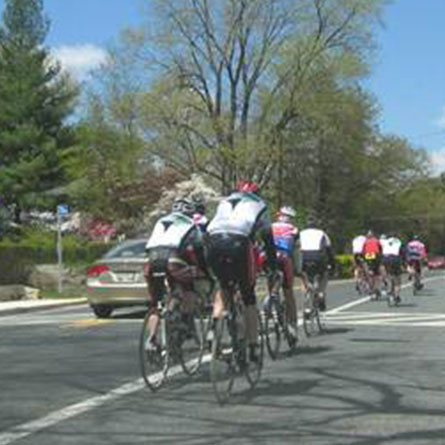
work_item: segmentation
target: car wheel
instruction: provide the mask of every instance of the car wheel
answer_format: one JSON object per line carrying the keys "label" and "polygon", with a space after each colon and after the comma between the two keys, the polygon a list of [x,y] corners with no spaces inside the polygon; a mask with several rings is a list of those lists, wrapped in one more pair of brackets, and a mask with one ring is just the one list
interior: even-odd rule
{"label": "car wheel", "polygon": [[103,305],[91,305],[91,307],[95,315],[99,318],[109,318],[113,312],[113,308],[111,306]]}

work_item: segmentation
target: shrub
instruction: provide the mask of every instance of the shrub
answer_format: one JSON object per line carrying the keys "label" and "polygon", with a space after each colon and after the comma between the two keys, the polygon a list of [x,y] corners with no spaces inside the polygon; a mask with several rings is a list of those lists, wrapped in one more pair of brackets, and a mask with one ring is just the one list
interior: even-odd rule
{"label": "shrub", "polygon": [[[38,264],[57,263],[57,234],[50,232],[46,232],[39,230],[26,230],[23,236],[18,240],[4,239],[0,244],[0,284],[13,284],[26,283],[32,270],[33,265]],[[113,246],[109,244],[95,243],[88,242],[74,235],[63,235],[63,260],[64,264],[71,267],[89,264],[101,256]]]}
{"label": "shrub", "polygon": [[347,254],[343,254],[345,255],[337,255],[336,258],[336,274],[338,278],[349,278],[353,277],[354,264],[353,261],[353,255]]}

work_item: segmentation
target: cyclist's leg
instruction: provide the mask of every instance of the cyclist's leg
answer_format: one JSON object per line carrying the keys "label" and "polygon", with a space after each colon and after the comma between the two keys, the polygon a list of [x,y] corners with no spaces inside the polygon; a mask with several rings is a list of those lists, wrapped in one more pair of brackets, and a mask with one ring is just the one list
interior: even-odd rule
{"label": "cyclist's leg", "polygon": [[144,269],[144,276],[148,287],[149,307],[148,327],[149,333],[147,348],[152,349],[156,348],[156,339],[159,327],[160,319],[158,308],[158,303],[166,292],[165,283],[165,278],[167,274],[167,255],[164,251],[164,257],[154,260],[150,258],[151,254],[149,252],[149,259]]}
{"label": "cyclist's leg", "polygon": [[208,262],[211,269],[219,284],[219,289],[215,292],[213,302],[213,320],[222,319],[225,308],[223,290],[229,289],[229,283],[232,278],[231,273],[232,268],[230,263],[231,249],[230,251],[231,239],[229,236],[214,235],[209,237],[208,256]]}
{"label": "cyclist's leg", "polygon": [[305,293],[308,291],[309,285],[309,279],[307,271],[308,267],[308,263],[309,264],[311,260],[310,256],[307,252],[303,251],[301,251],[301,280],[303,288],[303,292]]}
{"label": "cyclist's leg", "polygon": [[297,311],[295,299],[293,290],[294,276],[294,268],[292,258],[285,254],[286,253],[282,253],[278,256],[279,262],[279,266],[283,273],[283,291],[286,303],[286,318],[289,323],[296,326],[297,318]]}
{"label": "cyclist's leg", "polygon": [[241,249],[238,256],[238,261],[235,265],[238,272],[238,281],[245,308],[244,312],[246,325],[246,336],[249,344],[256,344],[258,336],[257,302],[255,291],[256,278],[254,268],[254,261],[252,247],[250,241],[246,239],[241,244]]}
{"label": "cyclist's leg", "polygon": [[416,271],[418,275],[418,277],[419,285],[422,286],[421,279],[422,281],[422,261],[420,258],[416,263]]}
{"label": "cyclist's leg", "polygon": [[374,275],[373,260],[365,260],[364,266],[365,274],[369,287],[369,293],[372,295],[374,293],[375,285]]}
{"label": "cyclist's leg", "polygon": [[414,272],[413,261],[408,259],[407,264],[408,280],[412,280],[414,276]]}

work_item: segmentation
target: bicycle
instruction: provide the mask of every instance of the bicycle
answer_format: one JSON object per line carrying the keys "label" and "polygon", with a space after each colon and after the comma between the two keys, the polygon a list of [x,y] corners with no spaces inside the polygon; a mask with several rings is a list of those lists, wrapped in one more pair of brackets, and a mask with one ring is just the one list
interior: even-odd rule
{"label": "bicycle", "polygon": [[421,283],[420,268],[420,260],[418,265],[415,263],[419,260],[411,261],[409,265],[413,273],[410,272],[410,276],[411,276],[413,280],[413,284],[412,289],[413,296],[417,295],[419,291],[423,289],[423,284]]}
{"label": "bicycle", "polygon": [[356,266],[357,271],[356,288],[357,291],[360,296],[366,296],[370,294],[369,272],[368,272],[366,264],[364,259],[360,259]]}
{"label": "bicycle", "polygon": [[319,292],[321,276],[319,270],[319,265],[315,262],[311,262],[306,265],[307,289],[304,296],[304,307],[303,326],[305,333],[308,337],[312,336],[317,330],[320,335],[325,332],[324,324],[321,318],[320,313],[319,301],[320,299]]}
{"label": "bicycle", "polygon": [[387,303],[389,307],[396,306],[400,305],[400,297],[395,295],[395,291],[396,279],[392,273],[388,273],[389,281],[389,286],[387,292]]}
{"label": "bicycle", "polygon": [[266,345],[270,357],[273,361],[277,358],[281,344],[281,337],[284,336],[292,353],[295,350],[297,342],[297,338],[292,335],[289,330],[286,309],[286,301],[283,295],[283,287],[284,275],[282,271],[278,271],[277,279],[272,288],[264,308],[264,324]]}
{"label": "bicycle", "polygon": [[[158,277],[164,278],[164,293],[158,304],[158,311],[160,318],[158,334],[160,338],[157,350],[147,350],[146,346],[150,337],[148,321],[151,314],[149,310],[144,319],[139,341],[139,355],[141,372],[146,385],[153,391],[157,391],[167,380],[172,364],[179,364],[184,372],[190,376],[195,375],[200,368],[205,348],[207,331],[210,325],[207,318],[205,307],[205,300],[198,294],[191,312],[187,313],[182,309],[183,302],[177,290],[171,289],[167,281],[165,273],[158,273]],[[213,292],[213,283],[209,292]]]}
{"label": "bicycle", "polygon": [[214,327],[214,335],[211,346],[210,376],[217,401],[222,404],[227,402],[231,394],[236,376],[244,374],[252,389],[258,383],[262,371],[264,355],[264,338],[261,318],[257,310],[258,330],[258,341],[257,362],[248,360],[248,346],[246,340],[246,328],[244,320],[244,306],[239,289],[236,287],[222,291],[225,310],[222,318],[217,320]]}

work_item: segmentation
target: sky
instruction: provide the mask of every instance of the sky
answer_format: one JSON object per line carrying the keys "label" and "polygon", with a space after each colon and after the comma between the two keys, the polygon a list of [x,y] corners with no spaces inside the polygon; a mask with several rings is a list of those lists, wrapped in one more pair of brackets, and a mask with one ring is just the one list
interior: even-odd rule
{"label": "sky", "polygon": [[[384,27],[377,32],[378,51],[372,73],[365,84],[377,98],[381,110],[379,122],[382,133],[393,133],[407,138],[415,147],[428,149],[437,172],[445,170],[445,60],[443,49],[445,42],[445,0],[393,0],[383,13]],[[52,22],[50,32],[46,42],[65,67],[70,70],[81,80],[87,79],[87,71],[104,61],[106,47],[119,33],[123,28],[141,23],[140,0],[44,0],[45,9]],[[4,0],[0,0],[0,11],[4,10]]]}

